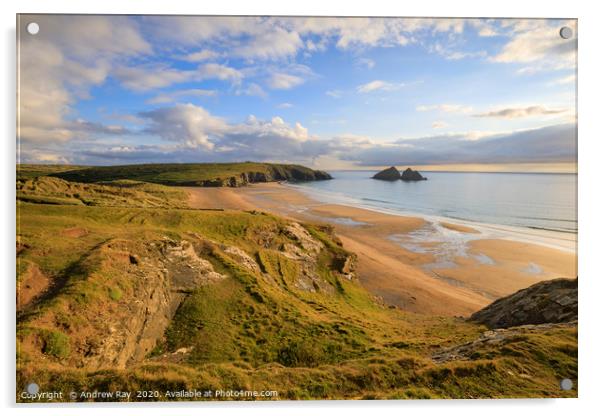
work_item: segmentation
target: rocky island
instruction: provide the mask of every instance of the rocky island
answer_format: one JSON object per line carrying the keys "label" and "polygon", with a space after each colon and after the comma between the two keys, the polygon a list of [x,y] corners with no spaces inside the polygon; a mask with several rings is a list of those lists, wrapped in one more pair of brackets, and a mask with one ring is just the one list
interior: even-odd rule
{"label": "rocky island", "polygon": [[417,171],[415,171],[410,168],[408,168],[401,173],[399,171],[396,167],[392,166],[392,167],[386,169],[379,172],[372,177],[374,179],[384,180],[391,181],[399,180],[408,181],[418,181],[424,180],[428,179],[424,177]]}

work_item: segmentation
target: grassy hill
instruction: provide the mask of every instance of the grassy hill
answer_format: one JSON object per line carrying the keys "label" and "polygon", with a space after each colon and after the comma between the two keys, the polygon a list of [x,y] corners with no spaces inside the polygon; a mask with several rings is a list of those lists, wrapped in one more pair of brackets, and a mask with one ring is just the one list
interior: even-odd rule
{"label": "grassy hill", "polygon": [[194,210],[187,208],[180,190],[160,185],[119,180],[100,184],[66,182],[54,176],[31,179],[21,178],[18,185],[17,282],[19,289],[17,327],[17,394],[33,379],[45,390],[79,391],[140,390],[161,392],[159,397],[133,397],[129,400],[167,400],[165,390],[277,390],[279,399],[544,397],[574,397],[577,390],[561,391],[557,382],[565,377],[577,381],[577,334],[574,326],[554,325],[531,329],[495,332],[462,319],[414,314],[385,306],[362,288],[354,271],[354,259],[328,227],[299,223],[260,212]]}
{"label": "grassy hill", "polygon": [[21,165],[17,172],[19,177],[30,177],[42,175],[57,177],[69,181],[85,183],[94,183],[119,180],[130,180],[176,186],[242,186],[252,182],[289,181],[305,181],[331,179],[330,175],[322,171],[313,170],[303,166],[295,165],[245,162],[239,163],[172,164],[148,164],[113,166],[92,166],[88,167],[74,166],[57,167],[48,165]]}
{"label": "grassy hill", "polygon": [[176,207],[183,208],[187,207],[187,197],[186,193],[176,188],[172,188],[149,183],[127,180],[117,180],[93,185],[82,183],[70,182],[54,177],[41,176],[30,179],[17,179],[17,201],[45,204],[62,205],[116,206],[145,207]]}

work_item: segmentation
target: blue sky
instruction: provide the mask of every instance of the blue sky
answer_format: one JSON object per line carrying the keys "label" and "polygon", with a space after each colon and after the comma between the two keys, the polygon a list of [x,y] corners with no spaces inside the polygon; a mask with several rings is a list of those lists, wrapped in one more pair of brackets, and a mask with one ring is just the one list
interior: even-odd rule
{"label": "blue sky", "polygon": [[[124,164],[128,163],[262,160],[299,163],[324,168],[359,168],[395,164],[460,166],[490,164],[557,165],[575,162],[575,120],[576,21],[551,20],[209,17],[169,17],[24,15],[20,17],[19,159],[26,163]],[[575,35],[567,41],[559,36],[560,27],[571,26]],[[27,23],[35,21],[41,26],[39,34],[27,34]]]}

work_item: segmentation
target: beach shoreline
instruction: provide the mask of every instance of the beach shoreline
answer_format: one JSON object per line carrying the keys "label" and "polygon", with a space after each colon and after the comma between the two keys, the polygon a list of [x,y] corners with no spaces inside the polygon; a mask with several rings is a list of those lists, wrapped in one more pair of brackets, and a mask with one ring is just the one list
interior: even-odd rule
{"label": "beach shoreline", "polygon": [[363,286],[386,303],[412,312],[456,316],[468,316],[496,299],[541,281],[561,277],[576,278],[576,253],[571,248],[576,242],[555,240],[554,236],[538,230],[515,230],[511,227],[473,223],[417,214],[409,216],[383,212],[365,207],[319,201],[296,185],[276,183],[260,183],[240,188],[186,188],[190,195],[190,206],[197,208],[211,208],[253,210],[262,210],[299,221],[325,223],[333,226],[345,248],[358,254],[358,275]]}
{"label": "beach shoreline", "polygon": [[321,203],[350,206],[394,216],[423,218],[428,221],[451,225],[457,229],[473,229],[494,239],[504,239],[540,245],[572,253],[577,253],[577,233],[544,229],[480,222],[452,217],[448,217],[409,211],[401,211],[370,205],[348,197],[327,199],[322,200],[318,197],[326,193],[299,185],[287,183],[280,184],[300,192],[309,198]]}

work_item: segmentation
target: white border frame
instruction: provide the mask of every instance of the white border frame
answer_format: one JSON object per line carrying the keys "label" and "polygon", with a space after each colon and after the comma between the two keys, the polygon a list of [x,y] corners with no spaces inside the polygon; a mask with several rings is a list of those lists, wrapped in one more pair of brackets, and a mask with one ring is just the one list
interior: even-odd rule
{"label": "white border frame", "polygon": [[[599,159],[602,154],[598,133],[601,92],[599,79],[602,72],[600,64],[599,41],[602,37],[601,23],[593,1],[562,1],[530,2],[523,0],[503,0],[496,3],[465,0],[444,1],[426,0],[411,3],[376,0],[353,4],[347,1],[338,3],[321,0],[305,0],[294,2],[278,0],[223,0],[205,3],[182,0],[148,0],[144,1],[106,0],[85,3],[66,0],[19,0],[18,4],[1,2],[2,40],[1,79],[4,95],[0,103],[4,133],[2,154],[2,212],[2,227],[4,234],[0,240],[3,270],[2,329],[0,347],[3,371],[0,377],[0,389],[3,407],[8,408],[8,414],[81,415],[82,410],[91,415],[111,413],[156,415],[216,413],[254,415],[277,414],[304,415],[311,413],[344,412],[348,415],[363,414],[373,409],[380,414],[431,414],[460,415],[483,414],[494,415],[528,411],[562,415],[588,412],[601,404],[596,399],[601,385],[599,311],[596,306],[602,293],[602,274],[596,259],[602,246],[600,221],[601,205]],[[578,98],[580,135],[579,139],[579,264],[580,280],[579,399],[482,400],[424,401],[355,401],[255,403],[196,403],[119,405],[27,407],[14,405],[15,333],[14,311],[15,219],[15,98],[16,94],[15,49],[15,13],[193,14],[280,15],[411,16],[462,17],[551,17],[579,19],[579,93]]]}

